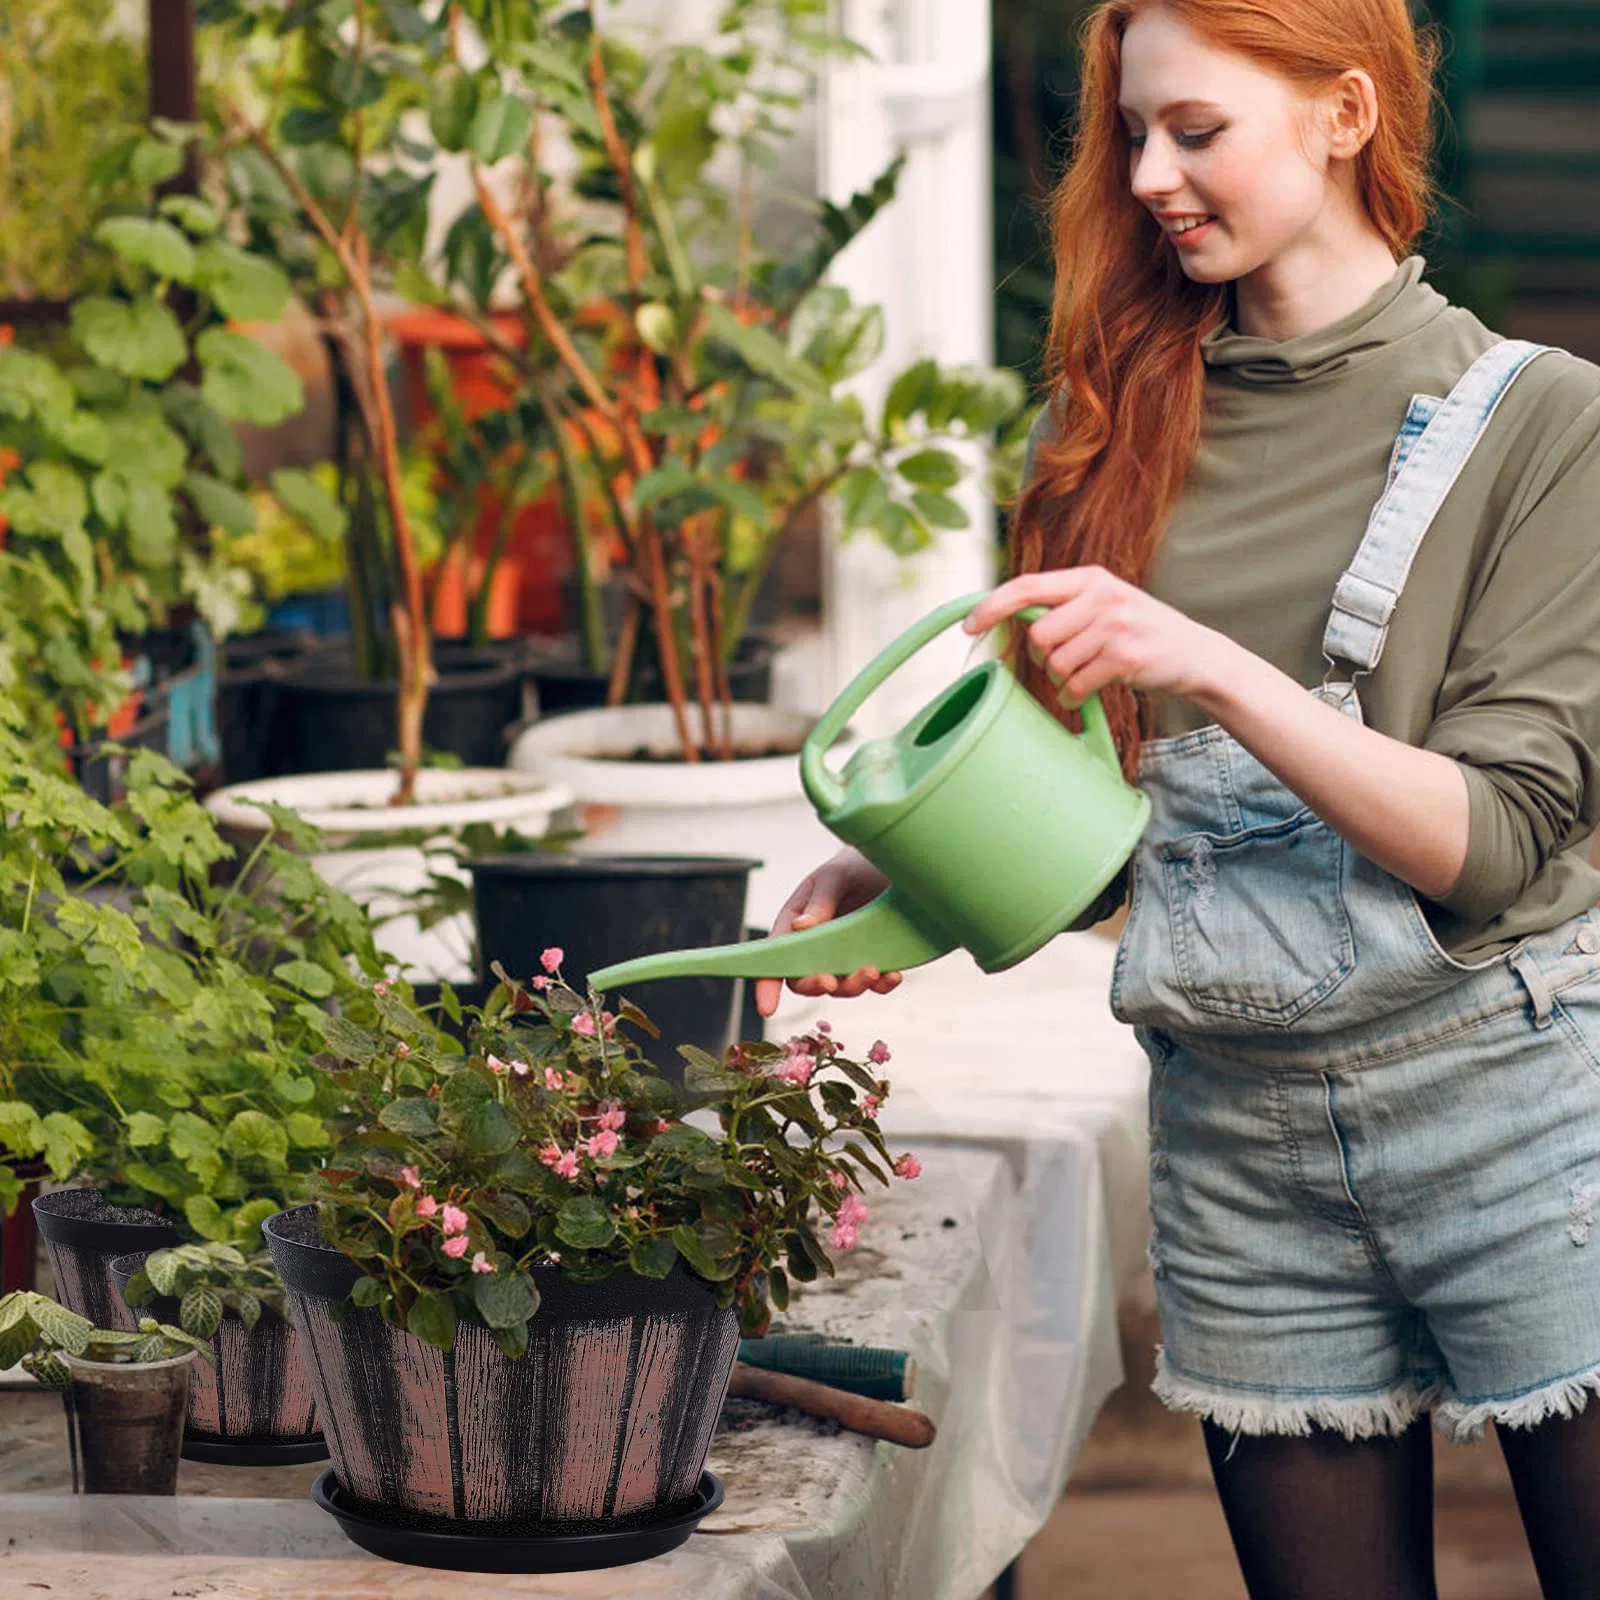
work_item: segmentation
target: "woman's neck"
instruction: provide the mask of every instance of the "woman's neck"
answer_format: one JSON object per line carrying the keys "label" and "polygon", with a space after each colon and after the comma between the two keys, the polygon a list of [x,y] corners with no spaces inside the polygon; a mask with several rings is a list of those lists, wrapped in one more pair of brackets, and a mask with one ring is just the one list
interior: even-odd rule
{"label": "woman's neck", "polygon": [[1321,330],[1356,311],[1393,279],[1397,267],[1394,256],[1381,236],[1368,225],[1348,232],[1340,228],[1338,239],[1308,238],[1235,284],[1235,322],[1238,332],[1278,343]]}

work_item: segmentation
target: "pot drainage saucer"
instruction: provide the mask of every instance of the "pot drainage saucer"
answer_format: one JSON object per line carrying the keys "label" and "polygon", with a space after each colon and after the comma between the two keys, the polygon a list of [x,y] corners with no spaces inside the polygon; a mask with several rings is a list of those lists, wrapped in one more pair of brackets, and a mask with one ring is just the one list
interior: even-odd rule
{"label": "pot drainage saucer", "polygon": [[382,1519],[356,1506],[339,1483],[331,1467],[318,1476],[312,1491],[316,1504],[336,1518],[348,1538],[371,1553],[396,1562],[447,1570],[527,1574],[587,1570],[626,1565],[666,1553],[686,1543],[702,1519],[722,1505],[725,1487],[715,1473],[704,1471],[691,1504],[652,1522],[611,1531],[564,1534],[465,1534]]}
{"label": "pot drainage saucer", "polygon": [[253,1441],[201,1438],[185,1435],[181,1451],[183,1459],[213,1464],[243,1466],[272,1466],[305,1464],[328,1459],[329,1451],[323,1436],[318,1434],[300,1438]]}

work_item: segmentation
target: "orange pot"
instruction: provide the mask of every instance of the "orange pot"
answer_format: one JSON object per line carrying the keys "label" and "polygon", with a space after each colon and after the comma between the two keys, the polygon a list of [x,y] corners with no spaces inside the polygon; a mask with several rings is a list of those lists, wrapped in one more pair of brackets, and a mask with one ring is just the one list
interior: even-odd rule
{"label": "orange pot", "polygon": [[[468,595],[482,583],[484,560],[476,555],[468,563],[459,550],[454,552],[439,574],[434,594],[432,623],[435,638],[454,639],[464,637],[468,630]],[[514,637],[518,631],[518,613],[523,574],[521,561],[508,553],[497,566],[491,579],[487,617],[489,637],[499,639]]]}

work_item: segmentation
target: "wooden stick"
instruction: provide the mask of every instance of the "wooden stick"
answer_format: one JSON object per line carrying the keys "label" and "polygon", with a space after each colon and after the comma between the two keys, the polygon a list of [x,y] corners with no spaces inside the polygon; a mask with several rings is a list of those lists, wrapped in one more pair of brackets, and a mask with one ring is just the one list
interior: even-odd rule
{"label": "wooden stick", "polygon": [[760,1400],[836,1421],[849,1430],[915,1450],[929,1447],[936,1438],[936,1426],[924,1413],[896,1404],[870,1399],[802,1378],[740,1363],[735,1363],[728,1391],[730,1396]]}

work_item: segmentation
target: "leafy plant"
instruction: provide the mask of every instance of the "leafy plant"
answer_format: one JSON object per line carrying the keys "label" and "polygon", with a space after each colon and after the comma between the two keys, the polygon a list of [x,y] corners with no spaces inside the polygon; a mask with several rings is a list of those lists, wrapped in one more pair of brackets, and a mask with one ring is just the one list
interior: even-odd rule
{"label": "leafy plant", "polygon": [[217,1332],[226,1311],[232,1310],[249,1330],[255,1328],[264,1307],[284,1315],[284,1291],[266,1251],[248,1256],[230,1245],[210,1241],[153,1251],[123,1289],[125,1301],[137,1309],[162,1298],[179,1300],[179,1322],[186,1334],[209,1341]]}
{"label": "leafy plant", "polygon": [[625,1000],[617,1017],[559,980],[560,951],[551,949],[529,987],[496,972],[502,981],[473,1020],[465,1055],[440,1054],[414,1012],[391,992],[378,992],[378,1028],[327,1019],[324,1064],[341,1087],[335,1151],[315,1182],[324,1235],[365,1271],[351,1297],[432,1345],[449,1349],[462,1319],[486,1326],[509,1357],[523,1353],[540,1300],[535,1271],[554,1266],[576,1282],[597,1282],[622,1269],[662,1279],[681,1264],[713,1288],[720,1305],[737,1307],[742,1328],[757,1332],[788,1302],[790,1284],[834,1271],[816,1227],[828,1218],[831,1246],[848,1249],[867,1210],[858,1195],[864,1180],[917,1175],[914,1157],[891,1157],[875,1118],[889,1087],[873,1069],[889,1059],[880,1043],[863,1063],[848,1058],[826,1028],[788,1043],[738,1045],[721,1061],[685,1046],[685,1086],[680,1092],[646,1061],[627,1029],[656,1030]]}
{"label": "leafy plant", "polygon": [[46,1388],[65,1389],[70,1381],[67,1367],[59,1359],[60,1351],[96,1363],[117,1364],[142,1363],[170,1359],[192,1350],[215,1363],[210,1343],[174,1326],[143,1317],[136,1331],[96,1329],[90,1320],[64,1308],[48,1297],[29,1291],[15,1291],[0,1298],[0,1369],[19,1364]]}

